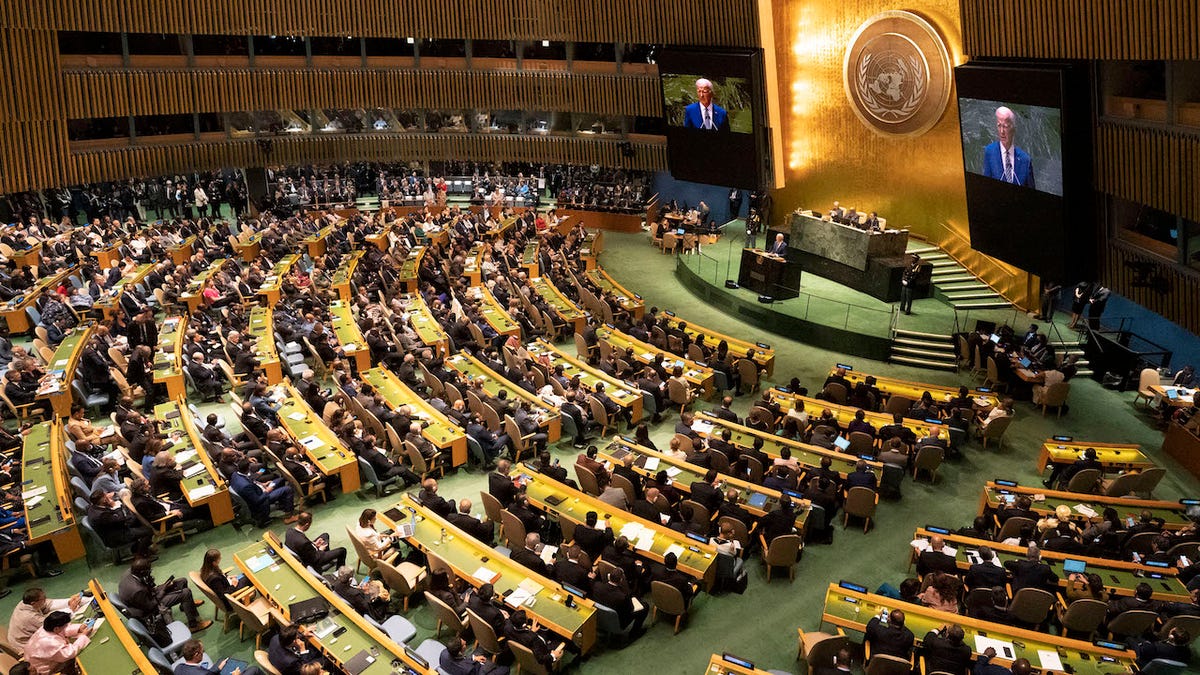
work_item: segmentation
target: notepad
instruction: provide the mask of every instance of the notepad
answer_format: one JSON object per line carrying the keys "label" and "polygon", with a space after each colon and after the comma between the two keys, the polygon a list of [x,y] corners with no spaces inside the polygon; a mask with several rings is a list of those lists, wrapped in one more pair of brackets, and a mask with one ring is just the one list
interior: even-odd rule
{"label": "notepad", "polygon": [[191,491],[189,495],[192,500],[196,500],[204,498],[213,494],[217,491],[214,485],[209,484],[197,488]]}
{"label": "notepad", "polygon": [[41,486],[22,492],[22,500],[28,501],[32,498],[45,494],[48,490],[48,486]]}
{"label": "notepad", "polygon": [[1093,509],[1085,505],[1081,504],[1078,504],[1073,507],[1073,510],[1082,515],[1089,518],[1093,518],[1097,516],[1097,512]]}
{"label": "notepad", "polygon": [[531,596],[535,596],[545,588],[533,579],[525,578],[517,587],[526,592]]}
{"label": "notepad", "polygon": [[292,412],[287,417],[295,421],[303,421],[306,417],[305,413],[299,412]]}
{"label": "notepad", "polygon": [[501,574],[493,571],[483,566],[474,571],[471,576],[482,583],[494,583],[500,578]]}
{"label": "notepad", "polygon": [[185,478],[189,478],[205,472],[208,469],[202,464],[198,463],[185,470],[183,474]]}
{"label": "notepad", "polygon": [[636,542],[635,547],[637,550],[644,551],[650,550],[653,544],[654,537],[652,532],[646,532]]}
{"label": "notepad", "polygon": [[681,545],[677,544],[673,544],[668,547],[668,549],[664,552],[664,556],[673,553],[675,554],[677,558],[683,554],[685,550]]}
{"label": "notepad", "polygon": [[518,587],[519,588],[515,589],[504,598],[505,603],[515,608],[520,607],[533,599],[533,595]]}
{"label": "notepad", "polygon": [[1038,657],[1042,671],[1056,671],[1063,672],[1064,670],[1059,654],[1054,650],[1037,650]]}
{"label": "notepad", "polygon": [[25,501],[25,505],[26,509],[32,508],[43,501],[44,497],[39,495]]}
{"label": "notepad", "polygon": [[657,457],[647,457],[644,463],[644,468],[648,471],[656,471],[660,463],[660,459]]}
{"label": "notepad", "polygon": [[273,557],[263,554],[246,560],[245,563],[251,572],[257,572],[270,566],[274,563]]}
{"label": "notepad", "polygon": [[1015,657],[1013,645],[1009,642],[979,635],[975,635],[975,639],[976,653],[983,653],[989,647],[993,648],[1000,657],[1007,660],[1011,660]]}
{"label": "notepad", "polygon": [[197,456],[197,452],[194,450],[186,450],[176,454],[175,458],[178,464],[183,464],[189,460]]}
{"label": "notepad", "polygon": [[322,445],[321,439],[315,435],[312,435],[300,440],[300,444],[306,448],[312,450]]}
{"label": "notepad", "polygon": [[354,343],[348,343],[344,345],[344,350],[349,351],[353,351],[357,349],[357,345]]}
{"label": "notepad", "polygon": [[703,420],[695,420],[692,425],[692,430],[700,434],[706,435],[711,433],[714,427],[713,423]]}
{"label": "notepad", "polygon": [[675,467],[669,467],[666,471],[668,475],[673,478],[683,472],[681,468]]}
{"label": "notepad", "polygon": [[558,546],[544,545],[539,553],[539,557],[548,565],[554,564],[554,554],[558,551]]}

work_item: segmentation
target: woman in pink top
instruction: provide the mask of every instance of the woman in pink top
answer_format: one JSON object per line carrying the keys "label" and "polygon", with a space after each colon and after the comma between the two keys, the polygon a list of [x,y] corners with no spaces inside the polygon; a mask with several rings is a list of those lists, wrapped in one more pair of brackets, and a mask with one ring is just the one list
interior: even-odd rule
{"label": "woman in pink top", "polygon": [[75,659],[79,652],[89,644],[93,629],[90,625],[72,624],[70,612],[53,611],[43,620],[43,626],[30,637],[25,649],[25,658],[29,662],[32,672],[38,675],[47,675],[65,670],[65,666]]}

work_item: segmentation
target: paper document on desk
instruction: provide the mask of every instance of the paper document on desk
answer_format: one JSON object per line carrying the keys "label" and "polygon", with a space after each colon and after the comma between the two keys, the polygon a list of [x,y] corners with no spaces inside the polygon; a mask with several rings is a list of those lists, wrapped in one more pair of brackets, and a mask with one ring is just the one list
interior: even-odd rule
{"label": "paper document on desk", "polygon": [[924,552],[928,550],[930,546],[929,540],[924,538],[917,538],[912,540],[910,544],[913,548],[920,552]]}
{"label": "paper document on desk", "polygon": [[42,502],[45,498],[41,494],[25,501],[26,510],[33,507]]}
{"label": "paper document on desk", "polygon": [[196,488],[189,493],[189,497],[193,500],[203,499],[215,493],[216,489],[214,485],[209,484]]}
{"label": "paper document on desk", "polygon": [[252,573],[257,572],[271,566],[274,562],[273,558],[267,554],[263,554],[249,559],[244,562]]}
{"label": "paper document on desk", "polygon": [[493,583],[501,577],[500,573],[490,570],[484,566],[482,566],[472,573],[472,577],[478,580],[482,583]]}
{"label": "paper document on desk", "polygon": [[519,608],[534,597],[526,591],[518,587],[519,588],[515,589],[504,598],[505,603],[515,608]]}
{"label": "paper document on desk", "polygon": [[1073,507],[1073,510],[1082,515],[1089,518],[1093,518],[1097,516],[1097,512],[1093,509],[1085,505],[1081,504],[1078,504]]}
{"label": "paper document on desk", "polygon": [[957,549],[948,546],[943,545],[942,553],[952,558],[957,557]]}
{"label": "paper document on desk", "polygon": [[681,556],[685,550],[681,545],[677,544],[672,544],[664,553],[664,557],[669,554],[674,553],[677,558]]}
{"label": "paper document on desk", "polygon": [[622,536],[631,541],[640,537],[644,529],[645,529],[641,523],[635,522],[627,522],[619,531],[618,536]]}
{"label": "paper document on desk", "polygon": [[669,477],[673,478],[683,472],[681,468],[675,467],[669,467],[666,471]]}
{"label": "paper document on desk", "polygon": [[535,596],[545,588],[541,584],[529,578],[525,578],[517,587],[532,596]]}
{"label": "paper document on desk", "polygon": [[703,420],[695,420],[692,425],[692,430],[700,434],[707,435],[711,433],[714,427],[714,423]]}
{"label": "paper document on desk", "polygon": [[287,417],[295,421],[303,421],[306,417],[305,413],[299,412],[292,412]]}
{"label": "paper document on desk", "polygon": [[193,477],[199,474],[204,473],[207,469],[204,464],[198,463],[189,468],[183,472],[184,477],[187,478]]}
{"label": "paper document on desk", "polygon": [[1059,655],[1055,650],[1037,650],[1038,658],[1040,662],[1040,666],[1043,672],[1052,671],[1064,672],[1064,668]]}
{"label": "paper document on desk", "polygon": [[345,351],[354,351],[357,349],[357,345],[354,343],[348,343],[342,346]]}
{"label": "paper document on desk", "polygon": [[654,541],[654,536],[652,531],[646,530],[638,540],[636,541],[635,548],[640,551],[648,551],[652,548]]}
{"label": "paper document on desk", "polygon": [[645,462],[644,465],[645,470],[650,471],[656,471],[660,463],[660,459],[657,457],[648,457]]}
{"label": "paper document on desk", "polygon": [[311,435],[300,440],[300,444],[309,450],[313,450],[322,445],[321,439],[315,435]]}
{"label": "paper document on desk", "polygon": [[116,426],[109,426],[104,428],[103,428],[100,434],[100,438],[104,438],[110,436],[115,435],[117,430]]}
{"label": "paper document on desk", "polygon": [[989,647],[993,648],[998,656],[1006,660],[1013,660],[1015,656],[1013,644],[1009,642],[988,637],[977,635],[975,637],[975,652],[982,653]]}
{"label": "paper document on desk", "polygon": [[554,556],[558,549],[558,546],[544,545],[539,553],[539,556],[546,565],[552,565],[554,561]]}
{"label": "paper document on desk", "polygon": [[45,494],[48,490],[48,486],[41,486],[22,492],[22,500],[28,501],[35,497]]}
{"label": "paper document on desk", "polygon": [[176,453],[175,458],[176,462],[181,465],[186,463],[189,460],[197,456],[197,452],[194,450],[187,450]]}

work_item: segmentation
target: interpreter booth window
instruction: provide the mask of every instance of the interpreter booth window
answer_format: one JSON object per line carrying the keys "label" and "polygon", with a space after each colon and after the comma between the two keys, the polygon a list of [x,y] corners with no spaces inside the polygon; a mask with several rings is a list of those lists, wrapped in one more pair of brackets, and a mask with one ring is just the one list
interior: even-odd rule
{"label": "interpreter booth window", "polygon": [[192,35],[192,50],[195,56],[247,56],[249,52],[249,42],[246,36],[208,35]]}
{"label": "interpreter booth window", "polygon": [[130,55],[183,55],[187,53],[183,36],[176,34],[130,33],[128,37],[128,48]]}
{"label": "interpreter booth window", "polygon": [[577,42],[574,46],[574,51],[573,60],[576,61],[612,63],[616,61],[616,51],[614,43],[600,42]]}
{"label": "interpreter booth window", "polygon": [[1109,61],[1101,64],[1103,105],[1104,115],[1115,118],[1160,122],[1168,121],[1166,63],[1162,61]]}
{"label": "interpreter booth window", "polygon": [[299,36],[254,35],[253,43],[255,56],[285,56],[302,57],[306,55],[305,39]]}
{"label": "interpreter booth window", "polygon": [[1200,270],[1200,223],[1184,219],[1182,228],[1184,232],[1185,240],[1183,249],[1184,253],[1184,260],[1185,264],[1194,269]]}
{"label": "interpreter booth window", "polygon": [[129,118],[125,116],[115,117],[79,119],[67,120],[68,141],[84,141],[117,138],[129,138]]}
{"label": "interpreter booth window", "polygon": [[461,110],[431,110],[426,113],[426,128],[427,132],[444,133],[465,133],[471,131],[468,122],[470,112]]}
{"label": "interpreter booth window", "polygon": [[634,43],[624,43],[622,51],[622,62],[628,64],[654,64],[656,55],[659,50],[659,45]]}
{"label": "interpreter booth window", "polygon": [[572,113],[568,115],[559,115],[569,119],[569,126],[566,130],[579,135],[619,135],[623,132],[626,119],[624,116],[609,116],[586,113]]}
{"label": "interpreter booth window", "polygon": [[1174,261],[1178,259],[1178,246],[1180,235],[1180,222],[1176,216],[1148,206],[1115,197],[1110,197],[1108,211],[1110,224],[1117,237],[1146,251]]}
{"label": "interpreter booth window", "polygon": [[1190,61],[1178,61],[1170,63],[1175,110],[1175,124],[1195,128],[1200,128],[1200,62]]}
{"label": "interpreter booth window", "polygon": [[113,55],[122,55],[121,33],[60,31],[57,36],[60,54]]}
{"label": "interpreter booth window", "polygon": [[566,61],[566,43],[559,41],[543,40],[529,42],[524,45],[523,57],[525,61]]}
{"label": "interpreter booth window", "polygon": [[194,120],[192,114],[180,114],[178,115],[163,115],[139,116],[134,118],[134,129],[139,137],[195,134]]}
{"label": "interpreter booth window", "polygon": [[314,37],[309,39],[311,44],[311,55],[316,56],[361,57],[361,40],[357,38],[331,37]]}
{"label": "interpreter booth window", "polygon": [[361,133],[367,125],[364,122],[366,117],[364,111],[357,109],[323,109],[314,112],[314,126],[321,134],[332,134]]}
{"label": "interpreter booth window", "polygon": [[198,129],[201,134],[222,133],[225,131],[225,121],[222,115],[218,113],[199,113],[198,118],[199,125]]}
{"label": "interpreter booth window", "polygon": [[312,129],[306,111],[282,110],[266,110],[262,111],[231,113],[228,118],[230,136],[236,137],[286,135],[305,135],[311,133]]}
{"label": "interpreter booth window", "polygon": [[464,40],[433,39],[422,39],[420,42],[420,55],[422,58],[426,57],[449,58],[461,58],[465,57],[466,51],[466,45]]}
{"label": "interpreter booth window", "polygon": [[517,54],[516,49],[516,45],[513,41],[493,40],[473,40],[471,44],[471,53],[473,59],[515,59]]}
{"label": "interpreter booth window", "polygon": [[416,47],[415,40],[411,38],[365,38],[367,57],[414,57]]}

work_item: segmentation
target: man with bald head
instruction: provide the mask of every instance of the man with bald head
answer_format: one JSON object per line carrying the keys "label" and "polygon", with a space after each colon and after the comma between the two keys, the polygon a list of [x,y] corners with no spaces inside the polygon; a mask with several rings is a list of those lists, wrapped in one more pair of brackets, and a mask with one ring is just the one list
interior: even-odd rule
{"label": "man with bald head", "polygon": [[1001,106],[995,111],[997,134],[997,140],[989,144],[984,151],[984,163],[983,172],[985,176],[1008,183],[1032,188],[1036,188],[1031,159],[1027,152],[1015,145],[1017,130],[1017,118],[1014,112],[1008,108]]}
{"label": "man with bald head", "polygon": [[728,117],[726,110],[713,102],[714,88],[712,82],[704,78],[699,78],[695,83],[697,101],[687,106],[684,111],[684,127],[708,131],[728,132],[730,129]]}
{"label": "man with bald head", "polygon": [[936,571],[953,575],[957,575],[958,571],[955,558],[948,554],[945,547],[943,538],[939,535],[933,535],[929,541],[929,547],[919,555],[917,562],[917,571],[920,576]]}

